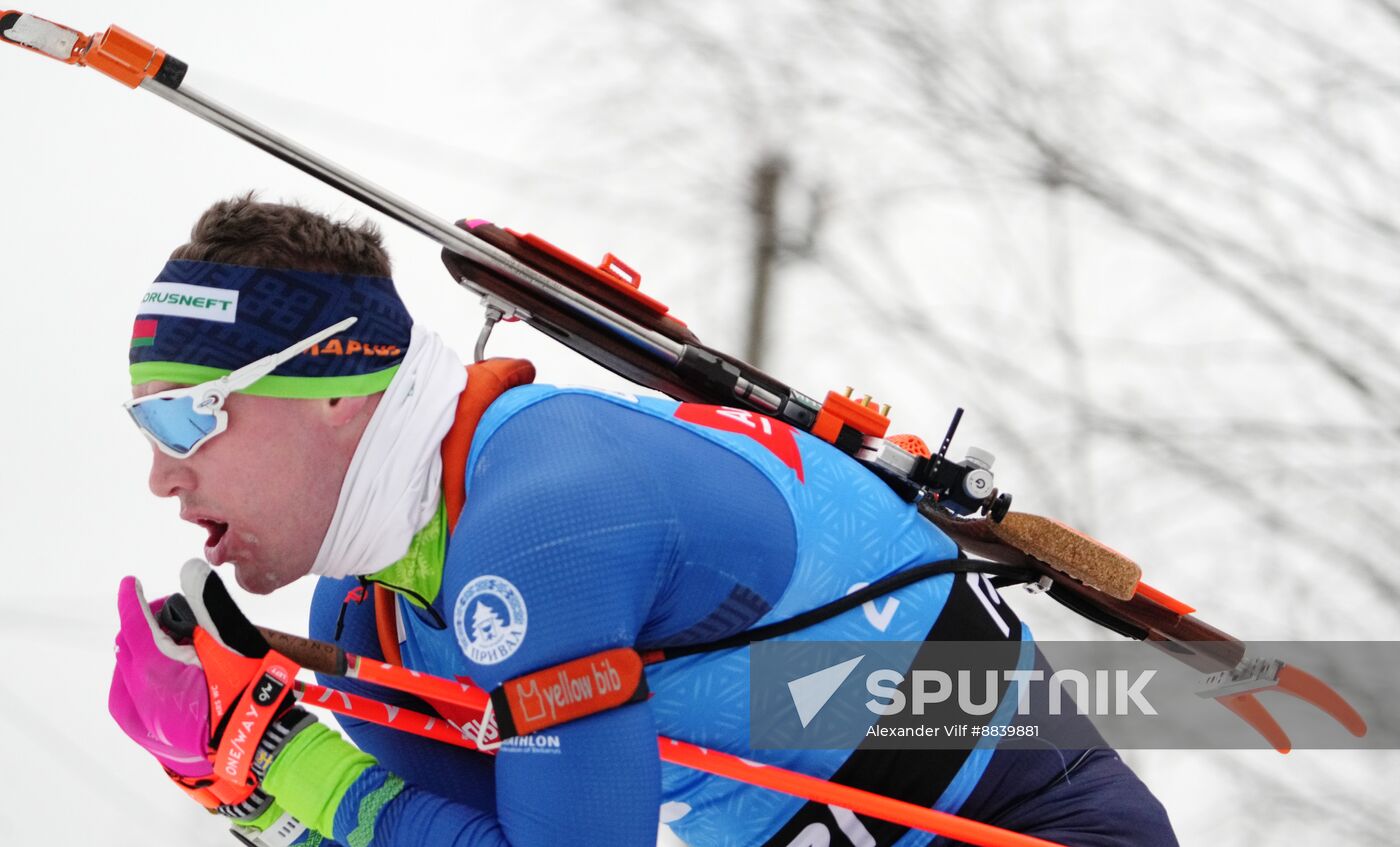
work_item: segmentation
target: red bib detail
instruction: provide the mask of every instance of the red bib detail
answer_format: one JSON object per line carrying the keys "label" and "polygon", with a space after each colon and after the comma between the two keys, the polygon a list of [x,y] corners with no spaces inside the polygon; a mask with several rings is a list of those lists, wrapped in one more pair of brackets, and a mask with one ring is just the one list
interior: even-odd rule
{"label": "red bib detail", "polygon": [[792,428],[787,424],[754,412],[726,407],[689,403],[679,405],[674,415],[678,419],[714,429],[748,436],[767,449],[795,473],[799,482],[805,482],[801,457]]}

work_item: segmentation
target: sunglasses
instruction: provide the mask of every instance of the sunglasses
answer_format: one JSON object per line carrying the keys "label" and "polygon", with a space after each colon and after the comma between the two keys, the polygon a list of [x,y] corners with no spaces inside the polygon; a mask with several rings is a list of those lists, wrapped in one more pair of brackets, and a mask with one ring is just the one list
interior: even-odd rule
{"label": "sunglasses", "polygon": [[127,401],[123,405],[140,430],[165,454],[178,459],[189,458],[203,445],[227,428],[227,414],[222,408],[228,394],[248,388],[284,363],[316,344],[348,328],[356,322],[357,318],[349,317],[277,353],[259,359],[220,378],[192,386],[167,390]]}

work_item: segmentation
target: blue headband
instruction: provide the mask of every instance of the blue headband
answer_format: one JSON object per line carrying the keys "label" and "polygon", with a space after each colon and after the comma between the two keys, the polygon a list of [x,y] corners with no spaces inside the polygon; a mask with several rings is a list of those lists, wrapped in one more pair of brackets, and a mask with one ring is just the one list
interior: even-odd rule
{"label": "blue headband", "polygon": [[352,327],[287,362],[245,392],[253,395],[308,398],[365,395],[385,390],[408,349],[412,320],[389,278],[258,268],[190,260],[168,261],[142,299],[133,331],[129,360],[133,386],[157,380],[192,384],[214,379],[266,355],[276,353],[351,315],[359,319]]}

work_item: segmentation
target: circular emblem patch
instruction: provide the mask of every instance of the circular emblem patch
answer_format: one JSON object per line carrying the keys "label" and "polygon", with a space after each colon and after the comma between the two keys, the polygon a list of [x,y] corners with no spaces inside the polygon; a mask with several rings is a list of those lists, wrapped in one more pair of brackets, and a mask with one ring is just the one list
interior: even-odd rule
{"label": "circular emblem patch", "polygon": [[513,655],[523,641],[527,627],[527,610],[522,595],[510,581],[494,575],[483,575],[472,580],[463,587],[456,600],[453,619],[456,636],[464,655],[473,662],[485,665],[498,664]]}

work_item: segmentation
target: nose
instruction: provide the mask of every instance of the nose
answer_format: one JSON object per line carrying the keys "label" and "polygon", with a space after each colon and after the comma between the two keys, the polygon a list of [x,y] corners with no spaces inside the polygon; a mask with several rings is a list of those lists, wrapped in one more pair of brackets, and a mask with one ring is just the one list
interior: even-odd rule
{"label": "nose", "polygon": [[196,477],[188,462],[170,457],[152,444],[152,462],[148,482],[149,490],[158,497],[171,497],[194,490]]}

